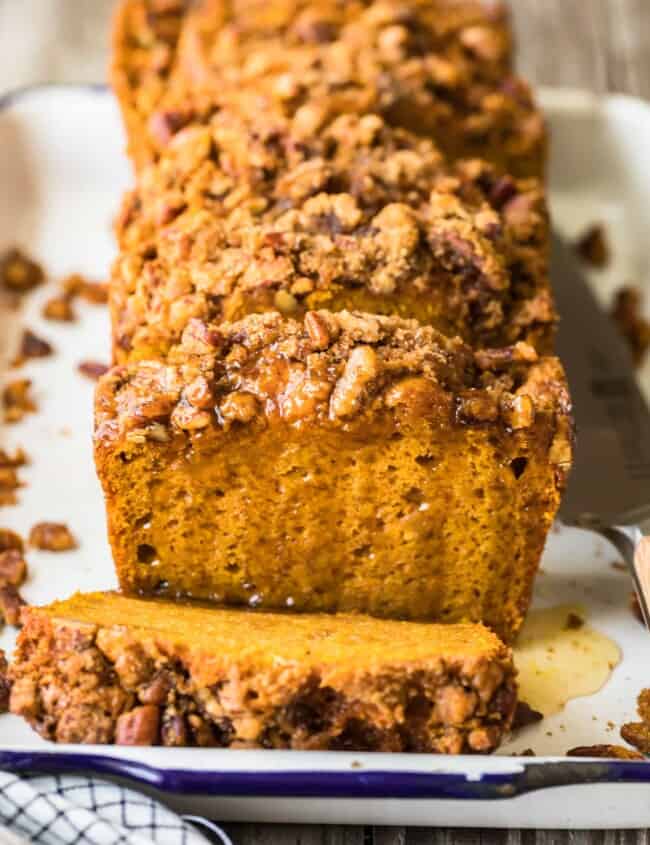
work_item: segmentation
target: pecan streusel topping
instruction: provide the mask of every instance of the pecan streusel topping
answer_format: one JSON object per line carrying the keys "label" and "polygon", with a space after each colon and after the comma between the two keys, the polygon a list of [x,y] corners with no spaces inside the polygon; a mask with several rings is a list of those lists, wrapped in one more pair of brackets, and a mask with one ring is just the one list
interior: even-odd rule
{"label": "pecan streusel topping", "polygon": [[132,438],[165,439],[167,428],[189,431],[264,418],[297,422],[307,417],[340,424],[354,416],[384,408],[410,407],[453,424],[471,425],[500,420],[506,427],[525,428],[532,425],[536,412],[560,403],[566,409],[570,408],[561,368],[556,359],[539,359],[533,348],[521,342],[497,355],[475,352],[458,338],[452,339],[413,320],[359,313],[321,311],[308,313],[303,323],[273,312],[249,316],[238,322],[212,326],[196,319],[189,322],[180,344],[171,351],[166,361],[149,361],[114,368],[101,380],[97,398],[97,437],[120,435]]}
{"label": "pecan streusel topping", "polygon": [[542,187],[534,180],[507,180],[482,161],[464,161],[448,167],[432,142],[390,127],[377,115],[338,117],[313,139],[300,139],[293,122],[267,113],[252,121],[232,113],[219,113],[209,126],[188,128],[179,134],[159,163],[143,171],[137,190],[126,197],[116,229],[123,252],[115,265],[111,296],[116,360],[164,355],[192,317],[210,320],[237,319],[247,313],[275,309],[297,318],[312,308],[352,308],[414,317],[479,345],[505,345],[522,339],[548,349],[556,321],[547,270],[548,218]]}

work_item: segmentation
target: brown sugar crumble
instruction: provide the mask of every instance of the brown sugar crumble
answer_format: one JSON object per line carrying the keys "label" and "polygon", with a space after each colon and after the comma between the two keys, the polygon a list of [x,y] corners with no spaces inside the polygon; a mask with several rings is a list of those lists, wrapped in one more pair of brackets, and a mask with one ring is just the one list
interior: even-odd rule
{"label": "brown sugar crumble", "polygon": [[22,335],[18,353],[16,357],[12,362],[12,366],[16,367],[22,365],[25,361],[30,359],[47,357],[53,354],[54,349],[51,344],[37,335],[29,329],[25,329]]}
{"label": "brown sugar crumble", "polygon": [[23,293],[31,290],[41,284],[45,280],[45,275],[41,265],[29,258],[24,252],[17,248],[12,248],[0,258],[0,285],[6,289],[14,292]]}
{"label": "brown sugar crumble", "polygon": [[62,523],[42,522],[34,525],[30,531],[29,540],[29,545],[40,550],[56,552],[62,552],[76,549],[78,546],[77,542],[67,525]]}
{"label": "brown sugar crumble", "polygon": [[105,364],[95,361],[82,361],[77,368],[80,373],[90,379],[96,381],[109,370],[109,367]]}
{"label": "brown sugar crumble", "polygon": [[5,423],[15,423],[21,421],[26,414],[35,412],[39,409],[30,394],[30,390],[32,383],[30,379],[18,379],[7,384],[4,389],[2,395],[2,402],[4,413],[4,419]]}
{"label": "brown sugar crumble", "polygon": [[641,364],[650,345],[650,322],[643,317],[643,299],[640,290],[633,286],[624,286],[617,291],[610,311],[610,315],[630,348],[634,361],[637,366]]}
{"label": "brown sugar crumble", "polygon": [[587,263],[594,267],[601,269],[605,268],[609,263],[611,255],[605,229],[603,225],[598,223],[590,226],[578,239],[576,243],[576,250],[579,256]]}

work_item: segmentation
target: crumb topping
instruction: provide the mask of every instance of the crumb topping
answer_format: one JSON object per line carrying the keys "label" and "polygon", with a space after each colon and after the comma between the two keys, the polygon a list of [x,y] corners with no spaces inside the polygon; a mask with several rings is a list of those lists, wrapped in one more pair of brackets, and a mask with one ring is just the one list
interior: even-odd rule
{"label": "crumb topping", "polygon": [[[359,313],[318,311],[308,313],[303,324],[271,312],[216,326],[193,319],[184,331],[181,344],[172,351],[166,362],[150,361],[114,368],[101,380],[97,394],[97,438],[119,434],[133,440],[168,439],[170,430],[191,432],[213,426],[229,428],[232,424],[274,419],[296,424],[309,417],[336,426],[382,409],[399,414],[411,410],[430,419],[444,420],[455,425],[477,425],[498,422],[509,428],[525,428],[533,424],[536,412],[566,414],[570,408],[562,369],[557,359],[539,359],[533,348],[522,342],[491,356],[475,352],[458,338],[450,339],[430,327],[422,327],[415,321]],[[567,460],[567,454],[558,447],[556,460]]]}
{"label": "crumb topping", "polygon": [[309,141],[296,134],[295,122],[260,113],[253,120],[223,111],[207,126],[192,126],[178,133],[162,160],[142,173],[138,189],[126,197],[116,228],[123,252],[115,265],[112,295],[116,347],[124,353],[142,346],[164,354],[193,316],[206,320],[238,319],[248,312],[274,309],[295,317],[361,291],[377,300],[368,310],[381,310],[381,298],[424,300],[440,327],[479,345],[504,345],[521,339],[548,338],[556,318],[549,286],[547,261],[548,217],[542,188],[537,181],[499,177],[496,169],[479,160],[461,162],[449,168],[432,142],[390,127],[377,115],[338,117]]}

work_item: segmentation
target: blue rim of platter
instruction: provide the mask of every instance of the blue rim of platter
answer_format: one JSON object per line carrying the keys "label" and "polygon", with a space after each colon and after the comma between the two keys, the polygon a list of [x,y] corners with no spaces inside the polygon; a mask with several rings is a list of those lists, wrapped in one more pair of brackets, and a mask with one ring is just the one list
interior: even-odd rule
{"label": "blue rim of platter", "polygon": [[[650,783],[650,766],[647,762],[580,759],[552,759],[548,761],[527,762],[512,757],[513,771],[472,775],[461,772],[422,772],[360,768],[341,771],[276,770],[272,771],[169,768],[151,766],[143,762],[92,752],[0,751],[0,769],[21,773],[70,774],[84,772],[106,777],[118,777],[165,792],[183,795],[257,797],[334,798],[359,798],[503,800],[550,787],[605,783]],[[432,756],[430,760],[440,763],[441,757]]]}

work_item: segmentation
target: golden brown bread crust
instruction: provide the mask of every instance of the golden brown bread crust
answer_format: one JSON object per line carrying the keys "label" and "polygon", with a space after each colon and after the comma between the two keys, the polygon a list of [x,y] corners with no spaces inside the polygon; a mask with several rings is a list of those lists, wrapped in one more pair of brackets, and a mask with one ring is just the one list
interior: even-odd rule
{"label": "golden brown bread crust", "polygon": [[428,140],[389,126],[377,115],[338,117],[314,135],[305,135],[296,121],[265,112],[252,119],[221,111],[205,126],[193,126],[180,131],[158,163],[142,171],[137,189],[127,196],[116,228],[122,252],[115,264],[111,292],[115,361],[120,362],[164,356],[178,339],[189,319],[234,320],[251,313],[276,308],[295,318],[314,308],[351,309],[413,317],[480,346],[503,346],[525,339],[543,352],[551,350],[556,316],[548,281],[548,216],[543,189],[537,181],[500,177],[493,167],[476,159],[447,166],[437,148]]}
{"label": "golden brown bread crust", "polygon": [[114,593],[79,595],[51,607],[27,609],[10,673],[13,684],[10,709],[28,720],[44,738],[62,742],[109,743],[179,746],[210,746],[435,752],[439,753],[488,752],[497,747],[511,723],[516,700],[515,674],[510,651],[482,626],[436,626],[375,620],[361,616],[289,616],[129,599]]}
{"label": "golden brown bread crust", "polygon": [[[543,176],[547,132],[526,84],[510,74],[512,49],[510,28],[503,4],[448,0],[401,2],[310,3],[299,0],[278,3],[203,1],[184,17],[175,66],[168,77],[166,95],[159,97],[160,79],[144,80],[141,94],[137,82],[126,90],[127,103],[137,98],[142,102],[131,132],[133,154],[139,166],[156,157],[179,127],[208,117],[217,108],[225,106],[254,114],[264,103],[296,116],[315,133],[320,123],[342,113],[380,112],[391,123],[433,138],[450,158],[481,156],[516,176]],[[124,42],[116,39],[116,67],[135,64]],[[125,87],[118,74],[115,88],[123,100]]]}
{"label": "golden brown bread crust", "polygon": [[355,610],[380,616],[451,621],[483,621],[510,641],[523,620],[546,535],[556,511],[571,457],[569,403],[562,368],[555,358],[540,359],[528,345],[474,352],[461,342],[397,317],[309,311],[303,324],[270,312],[216,327],[193,320],[165,363],[152,361],[115,368],[100,381],[97,392],[95,441],[97,468],[106,495],[110,537],[121,587],[129,592],[187,595],[235,604],[304,610]]}

